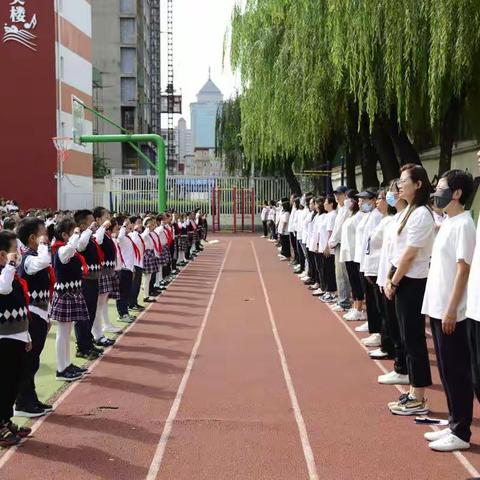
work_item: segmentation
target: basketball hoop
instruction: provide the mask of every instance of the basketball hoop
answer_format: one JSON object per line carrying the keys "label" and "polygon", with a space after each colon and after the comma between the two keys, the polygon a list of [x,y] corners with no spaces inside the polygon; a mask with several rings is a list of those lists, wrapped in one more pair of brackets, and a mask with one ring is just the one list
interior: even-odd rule
{"label": "basketball hoop", "polygon": [[67,152],[70,150],[74,140],[70,137],[53,137],[52,140],[55,147],[57,151],[57,157],[61,164],[61,167],[63,167],[63,164],[67,156]]}

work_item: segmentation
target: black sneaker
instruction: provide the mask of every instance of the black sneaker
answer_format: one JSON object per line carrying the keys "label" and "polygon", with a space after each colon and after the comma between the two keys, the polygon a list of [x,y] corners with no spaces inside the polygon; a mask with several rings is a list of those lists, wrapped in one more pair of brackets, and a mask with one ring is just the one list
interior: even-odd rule
{"label": "black sneaker", "polygon": [[22,439],[17,435],[12,432],[8,427],[7,425],[1,424],[0,425],[0,447],[5,448],[7,448],[16,445],[20,443]]}
{"label": "black sneaker", "polygon": [[128,324],[133,323],[134,319],[133,321],[130,316],[127,314],[125,315],[123,315],[118,318],[118,321],[123,323],[127,323]]}
{"label": "black sneaker", "polygon": [[75,373],[79,373],[83,375],[84,374],[88,373],[88,369],[86,368],[80,367],[73,364],[71,364],[66,368],[69,370],[74,372]]}
{"label": "black sneaker", "polygon": [[15,405],[14,416],[18,417],[33,418],[43,416],[46,412],[36,404],[29,405]]}
{"label": "black sneaker", "polygon": [[17,436],[22,439],[28,437],[31,433],[31,428],[27,427],[20,427],[11,421],[10,421],[5,424],[5,425],[10,431],[13,434]]}
{"label": "black sneaker", "polygon": [[83,374],[70,370],[68,366],[63,372],[56,372],[56,380],[59,381],[73,382],[81,378]]}
{"label": "black sneaker", "polygon": [[103,347],[107,348],[113,345],[114,345],[115,341],[110,339],[106,337],[102,337],[96,341],[95,344],[100,347]]}
{"label": "black sneaker", "polygon": [[98,359],[100,357],[101,353],[97,352],[96,351],[92,349],[88,353],[79,351],[77,350],[76,354],[76,358],[80,358],[85,359],[90,361]]}
{"label": "black sneaker", "polygon": [[41,408],[47,413],[52,412],[53,410],[53,406],[48,404],[46,404],[38,400],[37,399],[36,405],[37,405]]}
{"label": "black sneaker", "polygon": [[145,310],[145,307],[142,306],[137,304],[132,307],[129,308],[134,311],[141,312]]}

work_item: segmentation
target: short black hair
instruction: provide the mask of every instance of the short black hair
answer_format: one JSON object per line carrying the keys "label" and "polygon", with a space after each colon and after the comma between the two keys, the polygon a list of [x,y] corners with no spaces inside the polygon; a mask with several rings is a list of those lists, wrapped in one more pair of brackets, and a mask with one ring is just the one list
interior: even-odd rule
{"label": "short black hair", "polygon": [[56,240],[63,241],[63,233],[71,234],[69,233],[77,227],[76,222],[71,218],[68,217],[63,219],[55,225],[54,232],[54,237]]}
{"label": "short black hair", "polygon": [[3,223],[3,228],[6,230],[13,231],[16,227],[17,224],[15,219],[9,217],[5,219]]}
{"label": "short black hair", "polygon": [[75,212],[74,217],[74,221],[78,224],[80,224],[84,222],[88,216],[92,215],[93,217],[93,214],[91,210],[83,209],[85,210],[79,210]]}
{"label": "short black hair", "polygon": [[337,205],[338,205],[334,195],[333,194],[329,194],[327,195],[326,195],[325,199],[327,202],[328,203],[333,205],[333,206],[334,211],[337,207]]}
{"label": "short black hair", "polygon": [[38,231],[41,225],[45,225],[44,221],[38,218],[27,218],[22,220],[19,225],[17,229],[17,233],[18,237],[23,244],[27,246],[29,237],[33,234],[34,236]]}
{"label": "short black hair", "polygon": [[4,251],[9,252],[12,246],[12,242],[16,242],[17,237],[12,231],[4,230],[0,232],[0,251]]}
{"label": "short black hair", "polygon": [[117,216],[116,219],[120,227],[122,227],[124,223],[129,217],[127,215],[123,215],[121,214]]}
{"label": "short black hair", "polygon": [[138,216],[131,216],[129,219],[129,221],[133,224],[134,224],[141,218]]}
{"label": "short black hair", "polygon": [[107,211],[107,209],[103,207],[96,207],[93,211],[93,216],[96,221],[97,218],[101,218]]}
{"label": "short black hair", "polygon": [[465,205],[473,194],[474,187],[474,183],[472,175],[468,172],[458,169],[454,169],[444,173],[441,178],[446,178],[448,186],[452,193],[457,190],[461,190],[462,194],[459,200],[460,204]]}

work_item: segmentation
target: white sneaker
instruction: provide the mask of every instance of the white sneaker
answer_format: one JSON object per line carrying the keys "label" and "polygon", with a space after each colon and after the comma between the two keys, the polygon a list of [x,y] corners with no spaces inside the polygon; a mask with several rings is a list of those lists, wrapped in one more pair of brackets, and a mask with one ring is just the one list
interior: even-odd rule
{"label": "white sneaker", "polygon": [[282,255],[279,255],[280,261],[286,261],[290,259]]}
{"label": "white sneaker", "polygon": [[370,336],[366,338],[361,340],[362,344],[368,347],[380,347],[381,343],[381,338],[380,334],[376,333],[375,333],[370,335]]}
{"label": "white sneaker", "polygon": [[424,434],[424,437],[427,441],[432,442],[438,440],[446,435],[448,435],[452,433],[451,429],[450,428],[446,428],[439,431],[429,431]]}
{"label": "white sneaker", "polygon": [[383,375],[378,376],[378,383],[386,385],[408,385],[410,384],[408,375],[400,374],[394,371],[393,371]]}
{"label": "white sneaker", "polygon": [[464,441],[459,438],[451,433],[443,436],[439,439],[428,444],[432,450],[443,452],[449,452],[459,450],[465,450],[470,448],[470,443]]}
{"label": "white sneaker", "polygon": [[311,280],[310,279],[310,278],[307,274],[307,276],[302,278],[302,281],[305,283]]}
{"label": "white sneaker", "polygon": [[380,349],[382,348],[378,348],[378,349],[370,351],[369,350],[369,354],[370,358],[375,359],[382,359],[388,357],[388,353],[385,352]]}
{"label": "white sneaker", "polygon": [[320,289],[322,288],[318,288],[312,292],[312,295],[315,296],[319,296],[324,295],[325,292]]}
{"label": "white sneaker", "polygon": [[361,325],[355,328],[355,331],[359,333],[368,333],[369,331],[369,329],[368,322],[366,322]]}
{"label": "white sneaker", "polygon": [[343,319],[347,321],[357,321],[360,316],[362,312],[359,311],[355,309],[350,309],[343,317]]}
{"label": "white sneaker", "polygon": [[121,333],[123,331],[122,329],[117,327],[112,326],[110,327],[105,327],[103,330],[104,334],[105,332],[112,333]]}
{"label": "white sneaker", "polygon": [[302,279],[308,276],[309,275],[304,272],[300,272],[302,273],[298,273],[297,276],[301,279]]}
{"label": "white sneaker", "polygon": [[343,307],[337,304],[333,304],[335,305],[330,305],[331,310],[334,312],[339,312],[339,313],[344,311]]}

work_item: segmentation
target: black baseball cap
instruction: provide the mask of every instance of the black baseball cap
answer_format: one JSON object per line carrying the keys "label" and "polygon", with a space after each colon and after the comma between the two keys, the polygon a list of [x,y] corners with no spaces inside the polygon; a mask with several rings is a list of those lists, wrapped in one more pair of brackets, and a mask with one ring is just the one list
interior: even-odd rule
{"label": "black baseball cap", "polygon": [[375,193],[370,190],[366,190],[361,192],[356,195],[357,198],[370,199],[376,198],[376,193]]}
{"label": "black baseball cap", "polygon": [[333,193],[336,194],[345,194],[348,190],[349,189],[345,186],[341,185],[342,186],[339,186],[335,189],[334,189]]}

